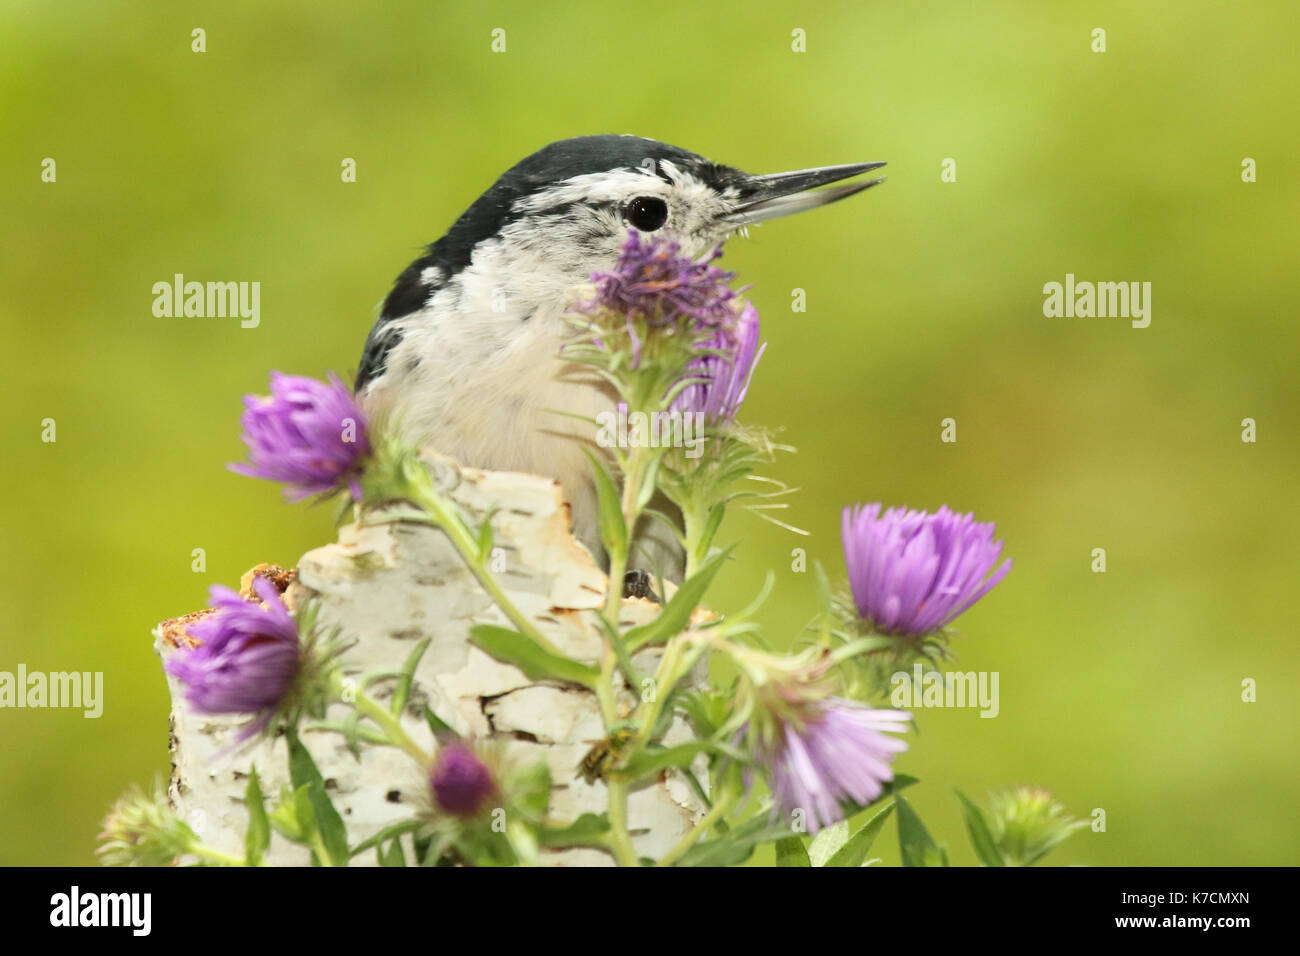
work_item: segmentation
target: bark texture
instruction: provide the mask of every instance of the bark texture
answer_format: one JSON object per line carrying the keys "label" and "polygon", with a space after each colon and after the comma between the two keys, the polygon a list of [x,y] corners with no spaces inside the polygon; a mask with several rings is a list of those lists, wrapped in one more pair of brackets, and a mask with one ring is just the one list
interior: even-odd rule
{"label": "bark texture", "polygon": [[[508,624],[439,529],[411,522],[367,523],[378,518],[399,519],[400,507],[342,527],[336,542],[306,553],[294,571],[263,565],[244,576],[246,593],[254,573],[274,580],[292,609],[311,597],[320,601],[319,625],[338,628],[354,644],[345,656],[351,676],[379,668],[399,668],[420,639],[432,638],[415,677],[401,724],[418,743],[432,750],[434,741],[422,714],[425,705],[462,735],[499,741],[507,760],[547,760],[553,777],[552,816],[563,821],[606,809],[604,784],[586,784],[576,773],[580,760],[604,734],[595,696],[583,689],[533,680],[468,643],[472,623]],[[555,481],[531,475],[477,471],[431,455],[426,460],[438,485],[474,523],[492,512],[495,576],[510,597],[562,651],[578,659],[597,661],[603,644],[589,611],[602,605],[607,578],[570,532],[567,506]],[[233,741],[241,719],[200,715],[190,710],[176,681],[170,677],[173,769],[169,792],[175,807],[208,844],[241,855],[247,819],[243,799],[249,765],[255,764],[269,801],[287,779],[286,748],[282,739],[236,748]],[[303,734],[355,843],[427,806],[427,784],[412,759],[397,749],[368,746],[357,761],[336,733]],[[631,794],[628,811],[634,846],[641,856],[660,857],[700,818],[704,808],[683,775],[674,772]],[[204,614],[198,612],[162,623],[155,631],[156,648],[164,659],[187,642],[186,629]],[[544,850],[545,862],[561,865],[607,864],[611,858],[597,849]],[[269,863],[305,866],[309,854],[274,835]],[[659,606],[647,600],[627,600],[622,607],[628,625],[652,619]],[[665,738],[666,745],[689,739],[688,728],[678,722]],[[392,680],[369,689],[382,702],[392,698]],[[642,672],[652,672],[657,650],[637,656]],[[625,690],[621,703],[633,707],[641,688]],[[327,716],[340,719],[348,710],[337,704]],[[375,854],[368,850],[356,863],[375,863]]]}

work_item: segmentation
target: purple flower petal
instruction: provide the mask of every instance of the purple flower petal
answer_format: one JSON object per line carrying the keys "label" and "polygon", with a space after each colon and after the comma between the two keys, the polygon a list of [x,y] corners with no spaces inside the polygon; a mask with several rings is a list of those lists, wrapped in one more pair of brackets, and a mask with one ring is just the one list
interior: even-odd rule
{"label": "purple flower petal", "polygon": [[360,492],[356,477],[363,461],[371,452],[367,420],[345,384],[331,373],[328,383],[309,378],[271,372],[271,396],[244,396],[245,410],[241,418],[242,439],[248,448],[249,464],[231,464],[230,469],[240,474],[285,483],[287,496],[295,500],[319,493],[327,493],[347,484],[356,498]]}
{"label": "purple flower petal", "polygon": [[745,397],[757,362],[765,347],[759,345],[759,316],[752,303],[747,303],[737,316],[737,291],[729,286],[735,275],[711,265],[721,254],[720,246],[699,261],[682,254],[679,242],[665,237],[644,238],[632,229],[613,271],[592,273],[597,293],[582,309],[588,312],[607,311],[623,317],[630,343],[632,369],[640,366],[643,345],[636,321],[643,320],[652,331],[673,325],[679,334],[690,335],[700,353],[690,363],[670,405],[676,413],[702,413],[713,423],[731,423]]}
{"label": "purple flower petal", "polygon": [[440,751],[430,775],[430,782],[437,805],[442,811],[455,816],[468,817],[475,816],[496,793],[496,784],[489,768],[467,747],[457,744],[444,746]]}
{"label": "purple flower petal", "polygon": [[973,514],[959,515],[944,506],[935,514],[895,507],[881,514],[880,503],[849,507],[843,511],[842,536],[851,591],[860,616],[882,633],[920,636],[944,627],[982,597],[1010,571],[1010,558],[995,568],[1002,551],[1002,541],[993,541],[994,525],[975,522]]}
{"label": "purple flower petal", "polygon": [[672,411],[684,413],[703,413],[709,421],[726,424],[733,421],[747,393],[755,367],[766,346],[759,346],[759,315],[751,303],[747,304],[731,326],[721,326],[715,334],[700,345],[706,352],[691,362],[687,369],[688,377],[698,379],[679,391],[672,403]]}
{"label": "purple flower petal", "polygon": [[697,261],[681,254],[680,244],[673,240],[653,237],[643,242],[637,230],[630,231],[613,271],[592,273],[591,280],[596,284],[596,297],[590,307],[606,309],[629,318],[641,317],[653,326],[668,325],[686,316],[703,326],[727,323],[733,315],[731,301],[737,293],[728,285],[735,275],[711,265],[721,254],[720,246],[702,260]]}
{"label": "purple flower petal", "polygon": [[864,807],[879,798],[887,782],[893,780],[892,759],[908,745],[885,734],[904,732],[911,715],[900,711],[872,709],[846,700],[831,698],[818,705],[798,724],[786,721],[780,738],[772,749],[757,756],[769,767],[775,804],[786,816],[798,809],[804,813],[809,832],[814,833],[844,818],[840,804],[848,801]]}
{"label": "purple flower petal", "polygon": [[210,590],[210,604],[216,611],[191,627],[189,633],[199,644],[192,649],[176,651],[167,661],[166,670],[184,684],[186,700],[196,712],[206,714],[252,714],[258,718],[240,737],[245,737],[267,724],[291,686],[299,668],[300,648],[296,624],[283,604],[273,583],[257,576],[252,585],[263,603],[246,600],[233,590],[217,585]]}

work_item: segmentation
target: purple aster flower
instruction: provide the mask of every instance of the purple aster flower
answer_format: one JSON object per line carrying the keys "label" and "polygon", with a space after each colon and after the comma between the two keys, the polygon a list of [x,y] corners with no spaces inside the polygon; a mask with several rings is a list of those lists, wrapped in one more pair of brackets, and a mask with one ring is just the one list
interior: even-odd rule
{"label": "purple aster flower", "polygon": [[1002,541],[993,541],[994,523],[976,523],[972,514],[958,515],[944,505],[936,514],[894,507],[881,515],[880,503],[844,509],[842,535],[851,592],[860,616],[882,633],[920,636],[942,628],[986,594],[1010,571],[1010,558],[993,570],[1002,550]]}
{"label": "purple aster flower", "polygon": [[732,321],[734,313],[731,301],[737,293],[729,285],[735,276],[710,264],[722,255],[720,246],[698,262],[682,254],[679,242],[655,236],[643,242],[639,233],[633,229],[629,233],[613,272],[593,272],[591,279],[597,289],[594,299],[585,307],[586,311],[607,310],[625,318],[627,331],[632,345],[632,367],[637,368],[640,362],[641,345],[633,320],[643,319],[653,328],[689,321],[698,326],[724,325]]}
{"label": "purple aster flower", "polygon": [[698,262],[682,255],[679,243],[672,239],[653,237],[643,243],[637,230],[631,230],[612,273],[595,272],[591,277],[597,288],[596,304],[622,315],[636,315],[657,324],[667,324],[685,315],[701,324],[716,324],[729,320],[732,315],[730,300],[736,295],[729,285],[735,276],[710,264],[722,255],[720,246]]}
{"label": "purple aster flower", "polygon": [[242,439],[248,448],[250,464],[231,464],[230,469],[240,474],[286,483],[286,495],[294,501],[316,493],[332,492],[345,483],[349,485],[354,499],[361,500],[359,477],[362,462],[371,452],[366,418],[344,383],[331,373],[328,382],[271,372],[271,396],[246,395],[244,399],[245,411],[241,417]]}
{"label": "purple aster flower", "polygon": [[839,698],[830,698],[807,709],[801,721],[783,720],[774,744],[757,755],[769,768],[775,805],[787,815],[801,809],[811,834],[843,819],[842,801],[864,806],[877,799],[894,775],[890,764],[896,754],[907,749],[907,744],[886,734],[904,732],[911,715],[902,711],[873,709]]}
{"label": "purple aster flower", "polygon": [[724,424],[733,421],[747,393],[754,369],[766,345],[759,346],[759,315],[751,303],[746,303],[741,314],[730,327],[722,326],[713,336],[701,343],[699,347],[708,351],[690,363],[687,369],[688,376],[699,380],[687,385],[672,401],[672,410],[685,413],[702,412],[708,420]]}
{"label": "purple aster flower", "polygon": [[497,791],[496,783],[490,770],[468,747],[458,744],[450,744],[440,749],[430,776],[430,782],[437,805],[443,812],[460,817],[471,817],[477,815],[488,801],[494,797]]}
{"label": "purple aster flower", "polygon": [[196,712],[204,714],[252,714],[258,717],[240,733],[241,740],[266,727],[290,689],[300,669],[300,645],[297,625],[283,604],[273,583],[256,576],[251,584],[262,603],[247,600],[233,590],[218,585],[211,588],[209,604],[217,611],[190,627],[188,633],[199,645],[191,649],[177,651],[166,662],[167,671],[186,685],[186,700]]}

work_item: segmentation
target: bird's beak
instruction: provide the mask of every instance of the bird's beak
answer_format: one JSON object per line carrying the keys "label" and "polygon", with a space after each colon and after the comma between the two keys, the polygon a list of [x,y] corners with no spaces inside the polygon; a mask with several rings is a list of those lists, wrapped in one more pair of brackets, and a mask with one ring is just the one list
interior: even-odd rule
{"label": "bird's beak", "polygon": [[824,189],[820,188],[884,166],[884,161],[830,166],[750,177],[741,189],[742,202],[720,220],[739,227],[785,216],[826,205],[855,194],[885,181],[884,177],[840,185]]}

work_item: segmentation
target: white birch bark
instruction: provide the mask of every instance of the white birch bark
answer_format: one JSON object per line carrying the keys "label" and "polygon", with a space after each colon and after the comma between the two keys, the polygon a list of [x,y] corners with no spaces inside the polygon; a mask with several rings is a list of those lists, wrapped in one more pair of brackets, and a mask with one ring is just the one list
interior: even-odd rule
{"label": "white birch bark", "polygon": [[[499,741],[507,760],[547,760],[553,779],[551,814],[563,822],[606,809],[604,784],[589,785],[576,775],[578,762],[604,734],[595,696],[581,688],[534,681],[468,643],[471,623],[509,624],[472,576],[440,530],[418,523],[341,527],[337,541],[303,555],[284,597],[292,609],[311,596],[320,600],[320,627],[338,626],[353,645],[344,656],[351,673],[401,666],[418,640],[432,638],[418,668],[401,724],[416,741],[430,750],[435,745],[422,713],[426,703],[440,719],[463,735]],[[482,472],[433,456],[426,458],[438,485],[475,524],[493,508],[496,578],[510,597],[565,654],[593,662],[600,656],[601,638],[587,611],[601,606],[607,579],[586,550],[573,538],[559,486],[549,479],[525,474]],[[170,675],[173,773],[168,791],[175,807],[206,843],[241,856],[247,819],[243,799],[249,765],[255,764],[269,803],[287,779],[286,747],[282,739],[232,749],[240,719],[196,715],[185,702],[182,688]],[[366,746],[358,763],[336,733],[316,732],[303,735],[355,843],[429,805],[428,786],[411,757],[394,748]],[[657,858],[672,847],[704,811],[702,804],[682,775],[673,773],[630,795],[628,820],[639,855]],[[611,859],[598,849],[543,850],[543,860],[554,865],[605,865]],[[196,615],[186,615],[157,627],[155,647],[165,660]],[[269,863],[307,865],[308,853],[273,834]],[[647,600],[624,601],[624,622],[639,623],[652,618],[659,608]],[[678,721],[664,740],[669,744],[689,739],[688,729]],[[391,696],[393,681],[372,686],[371,695],[383,702]],[[373,865],[376,855],[369,850],[354,862]],[[643,672],[653,671],[653,652],[641,662]],[[346,716],[345,705],[333,706],[329,718]],[[632,707],[637,699],[628,691],[622,701]],[[706,667],[693,676],[702,682]]]}

